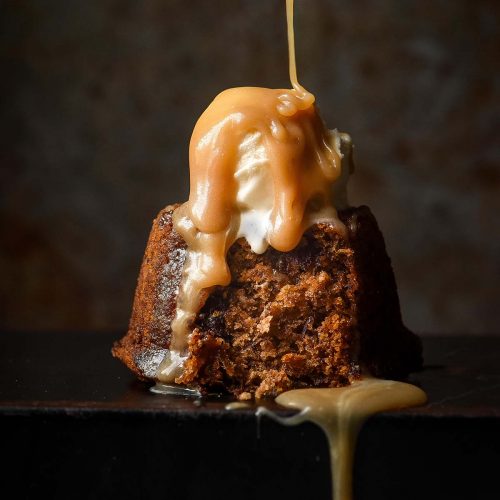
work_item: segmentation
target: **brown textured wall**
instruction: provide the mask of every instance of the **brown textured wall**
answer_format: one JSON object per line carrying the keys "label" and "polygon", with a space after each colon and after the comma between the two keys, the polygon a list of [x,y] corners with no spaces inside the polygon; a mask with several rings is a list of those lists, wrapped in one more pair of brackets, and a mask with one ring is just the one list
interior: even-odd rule
{"label": "brown textured wall", "polygon": [[[152,218],[165,204],[187,198],[187,147],[193,123],[215,94],[226,87],[239,85],[288,86],[283,0],[85,0],[18,1],[0,2],[1,111],[0,128],[0,327],[9,329],[122,328],[126,324],[139,265]],[[351,201],[371,205],[384,231],[399,283],[403,312],[410,328],[433,333],[499,333],[500,227],[500,93],[499,70],[500,50],[499,3],[494,0],[297,0],[297,34],[299,74],[304,84],[314,92],[329,125],[351,133],[356,143],[357,172],[351,184]]]}

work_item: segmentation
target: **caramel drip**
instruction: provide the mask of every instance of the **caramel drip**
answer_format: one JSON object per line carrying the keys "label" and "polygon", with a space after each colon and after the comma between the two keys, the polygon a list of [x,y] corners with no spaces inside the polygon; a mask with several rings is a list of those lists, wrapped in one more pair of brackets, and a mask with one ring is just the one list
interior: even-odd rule
{"label": "caramel drip", "polygon": [[339,178],[341,171],[341,156],[314,105],[315,97],[298,84],[296,72],[293,30],[293,1],[287,1],[291,90],[248,87],[228,89],[218,95],[196,123],[190,142],[190,199],[174,212],[174,227],[187,243],[188,251],[178,296],[176,317],[173,321],[170,351],[159,367],[157,377],[161,382],[171,382],[182,375],[183,365],[187,355],[189,336],[194,318],[203,305],[212,287],[229,285],[231,277],[226,261],[226,253],[238,236],[248,236],[240,231],[241,212],[252,207],[243,207],[237,202],[239,185],[234,175],[240,158],[240,146],[250,134],[256,134],[265,151],[273,190],[269,219],[258,222],[263,226],[267,244],[282,252],[291,251],[299,242],[305,229],[318,220],[328,220],[342,227],[332,201],[332,184]]}
{"label": "caramel drip", "polygon": [[286,407],[302,410],[298,415],[284,419],[264,408],[259,408],[258,414],[264,414],[285,425],[297,425],[303,422],[310,421],[321,427],[327,436],[329,444],[332,476],[333,500],[352,500],[352,478],[356,440],[363,423],[371,416],[380,412],[400,409],[425,404],[428,398],[422,390],[410,384],[373,378],[365,378],[346,387],[325,389],[299,389],[283,393],[276,398],[276,402]]}
{"label": "caramel drip", "polygon": [[289,75],[292,88],[303,95],[308,94],[314,99],[314,96],[302,87],[298,81],[296,65],[295,39],[294,32],[294,0],[286,0],[287,29],[289,62]]}
{"label": "caramel drip", "polygon": [[293,88],[299,90],[303,90],[298,81],[296,65],[295,40],[294,31],[294,0],[286,0],[287,28],[288,45],[289,63],[289,74],[291,83]]}

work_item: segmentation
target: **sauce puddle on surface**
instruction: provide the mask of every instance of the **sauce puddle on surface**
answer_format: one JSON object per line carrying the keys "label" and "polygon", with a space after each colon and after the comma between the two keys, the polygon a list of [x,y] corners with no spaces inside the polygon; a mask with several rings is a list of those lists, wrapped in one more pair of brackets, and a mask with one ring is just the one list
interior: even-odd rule
{"label": "sauce puddle on surface", "polygon": [[238,410],[250,408],[253,406],[250,403],[242,401],[235,401],[229,403],[225,405],[225,409],[228,410]]}
{"label": "sauce puddle on surface", "polygon": [[330,453],[333,500],[353,500],[353,469],[356,440],[363,423],[371,416],[380,412],[401,409],[425,404],[427,397],[424,391],[411,384],[367,377],[346,387],[338,388],[317,388],[292,390],[281,394],[276,398],[276,402],[285,407],[301,410],[299,414],[286,418],[280,417],[268,409],[261,407],[257,410],[257,416],[265,415],[286,426],[293,426],[305,422],[313,422],[323,429],[328,439]]}
{"label": "sauce puddle on surface", "polygon": [[165,395],[183,396],[187,396],[200,397],[201,395],[199,391],[187,387],[174,384],[165,384],[158,382],[149,389],[151,393]]}

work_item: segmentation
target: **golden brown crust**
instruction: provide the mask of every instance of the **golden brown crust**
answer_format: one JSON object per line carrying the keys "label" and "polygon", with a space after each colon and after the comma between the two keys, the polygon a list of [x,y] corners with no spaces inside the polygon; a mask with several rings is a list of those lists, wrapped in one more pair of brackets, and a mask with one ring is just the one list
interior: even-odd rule
{"label": "golden brown crust", "polygon": [[[348,384],[360,374],[360,362],[380,376],[403,377],[421,365],[421,349],[417,338],[402,325],[395,282],[381,233],[369,209],[362,207],[339,213],[348,230],[348,241],[329,224],[318,224],[307,230],[297,248],[284,254],[271,248],[261,255],[254,254],[244,240],[238,240],[228,252],[228,264],[233,278],[228,287],[215,287],[197,318],[189,344],[189,356],[180,383],[206,391],[229,391],[241,398],[271,396],[292,388],[312,386],[339,386]],[[154,379],[156,368],[168,348],[170,337],[170,323],[175,312],[175,300],[185,256],[185,244],[172,227],[171,215],[175,205],[163,210],[154,222],[140,274],[129,330],[126,336],[113,347],[113,355],[119,358],[141,378]]]}

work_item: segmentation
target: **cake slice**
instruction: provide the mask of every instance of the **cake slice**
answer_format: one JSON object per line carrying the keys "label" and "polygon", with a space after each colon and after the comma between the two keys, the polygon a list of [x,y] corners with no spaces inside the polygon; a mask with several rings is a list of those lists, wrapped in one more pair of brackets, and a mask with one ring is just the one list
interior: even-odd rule
{"label": "cake slice", "polygon": [[[339,210],[338,216],[348,231],[341,233],[335,225],[318,222],[305,231],[299,243],[289,252],[280,252],[271,247],[261,254],[253,252],[244,238],[238,239],[229,249],[226,260],[232,278],[227,286],[215,286],[205,292],[204,303],[193,322],[183,372],[174,382],[201,392],[229,392],[241,399],[274,396],[289,389],[307,387],[336,387],[350,384],[364,372],[380,377],[401,379],[422,366],[421,341],[402,324],[395,280],[382,235],[370,210],[364,206]],[[172,216],[177,204],[163,209],[154,221],[139,278],[128,333],[114,345],[112,352],[143,380],[157,381],[160,365],[169,351],[172,333],[171,324],[176,312],[178,294],[188,247],[174,228]]]}

